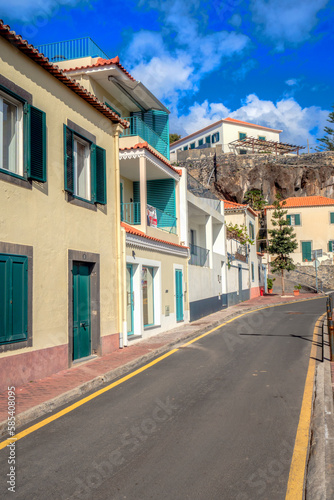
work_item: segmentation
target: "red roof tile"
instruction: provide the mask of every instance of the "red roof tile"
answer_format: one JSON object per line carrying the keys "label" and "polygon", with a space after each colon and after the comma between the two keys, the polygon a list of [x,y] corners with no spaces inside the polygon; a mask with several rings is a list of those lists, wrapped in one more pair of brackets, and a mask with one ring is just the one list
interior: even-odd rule
{"label": "red roof tile", "polygon": [[110,59],[98,58],[97,62],[93,64],[89,65],[79,66],[71,68],[64,68],[63,71],[66,72],[95,68],[112,65],[117,65],[132,81],[136,81],[126,69],[120,64],[118,55],[114,58]]}
{"label": "red roof tile", "polygon": [[247,208],[247,210],[251,212],[253,215],[257,216],[258,214],[254,209],[246,204],[241,204],[234,202],[226,200],[222,200],[224,204],[224,210],[230,210],[243,209]]}
{"label": "red roof tile", "polygon": [[131,226],[123,222],[121,222],[121,226],[124,228],[127,233],[131,234],[145,238],[155,241],[173,246],[180,247],[178,248],[188,249],[189,247],[173,243],[153,237],[146,234],[142,231]]}
{"label": "red roof tile", "polygon": [[74,80],[65,75],[63,71],[59,69],[59,67],[49,62],[49,60],[34,47],[21,37],[11,30],[9,26],[4,24],[4,22],[0,19],[0,35],[14,46],[60,81],[79,96],[90,104],[101,113],[112,121],[120,123],[125,128],[129,128],[129,123],[125,120],[122,119],[115,113],[101,102],[92,94]]}
{"label": "red roof tile", "polygon": [[[334,205],[334,199],[322,196],[306,196],[304,197],[291,197],[281,201],[280,204],[285,200],[284,208],[297,208],[306,207],[325,206],[329,206]],[[272,209],[275,207],[272,205],[265,207],[267,209]]]}
{"label": "red roof tile", "polygon": [[181,172],[173,167],[169,161],[161,155],[157,153],[154,149],[150,147],[146,141],[145,142],[136,144],[136,145],[129,147],[120,148],[120,151],[130,150],[139,149],[145,149],[147,150],[165,164],[176,173],[180,175],[182,174],[182,170]]}
{"label": "red roof tile", "polygon": [[225,123],[226,121],[243,125],[250,126],[266,130],[277,132],[282,132],[282,130],[272,129],[272,128],[259,125],[248,122],[243,121],[235,119],[229,117],[223,120]]}

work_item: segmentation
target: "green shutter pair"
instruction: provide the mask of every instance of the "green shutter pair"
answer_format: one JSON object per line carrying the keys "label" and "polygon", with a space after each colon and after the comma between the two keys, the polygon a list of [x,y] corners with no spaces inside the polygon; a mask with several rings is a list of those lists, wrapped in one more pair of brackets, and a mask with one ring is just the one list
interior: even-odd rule
{"label": "green shutter pair", "polygon": [[[295,226],[299,226],[301,225],[300,218],[300,214],[293,214],[295,218]],[[289,225],[291,225],[291,216],[292,214],[286,216],[286,219]]]}
{"label": "green shutter pair", "polygon": [[[102,148],[92,143],[86,139],[85,140],[90,143],[90,157],[91,179],[91,201],[96,203],[103,204],[107,204],[106,187],[106,151]],[[75,133],[68,127],[64,124],[64,176],[65,190],[74,195],[74,137]]]}
{"label": "green shutter pair", "polygon": [[329,241],[329,245],[328,243],[329,248],[329,252],[333,252],[333,245],[334,241],[333,240]]}
{"label": "green shutter pair", "polygon": [[330,223],[333,224],[334,224],[334,214],[332,211],[330,214]]}
{"label": "green shutter pair", "polygon": [[28,331],[28,258],[25,256],[20,256],[4,254],[0,254],[0,343],[16,342],[26,340]]}
{"label": "green shutter pair", "polygon": [[25,171],[28,178],[41,182],[46,182],[46,162],[47,158],[46,147],[46,114],[37,108],[25,103],[24,108],[24,157]]}

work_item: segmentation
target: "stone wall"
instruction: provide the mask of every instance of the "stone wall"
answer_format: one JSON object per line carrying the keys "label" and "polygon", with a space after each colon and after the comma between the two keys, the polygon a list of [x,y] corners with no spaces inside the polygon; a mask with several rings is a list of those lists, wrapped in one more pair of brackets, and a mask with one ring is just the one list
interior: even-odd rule
{"label": "stone wall", "polygon": [[316,153],[286,156],[277,156],[266,154],[258,154],[236,155],[232,153],[222,154],[218,148],[207,148],[205,149],[180,152],[177,165],[186,167],[189,172],[203,184],[207,186],[220,197],[229,200],[242,203],[246,192],[251,189],[260,189],[269,203],[274,202],[276,191],[284,197],[320,195],[334,198],[334,152],[320,152]]}

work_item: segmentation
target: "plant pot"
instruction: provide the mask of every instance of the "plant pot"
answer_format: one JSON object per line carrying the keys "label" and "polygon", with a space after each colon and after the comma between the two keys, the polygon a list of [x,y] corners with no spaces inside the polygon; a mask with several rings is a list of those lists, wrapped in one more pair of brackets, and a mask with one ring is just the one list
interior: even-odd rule
{"label": "plant pot", "polygon": [[298,290],[294,290],[294,292],[293,292],[295,296],[298,296],[299,294],[299,290],[297,289]]}
{"label": "plant pot", "polygon": [[271,294],[273,293],[273,289],[268,289],[268,293]]}

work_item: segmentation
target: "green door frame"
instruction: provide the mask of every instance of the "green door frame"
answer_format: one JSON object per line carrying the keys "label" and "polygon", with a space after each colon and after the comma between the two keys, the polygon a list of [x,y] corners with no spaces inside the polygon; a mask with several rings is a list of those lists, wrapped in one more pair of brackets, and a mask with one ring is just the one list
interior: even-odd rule
{"label": "green door frame", "polygon": [[183,290],[182,279],[183,275],[181,269],[175,269],[175,284],[176,306],[176,322],[183,321],[184,317],[183,312]]}
{"label": "green door frame", "polygon": [[[134,323],[134,302],[133,281],[133,267],[130,263],[125,266],[130,270],[130,292],[127,291],[127,306],[130,299],[131,315],[131,328],[129,331],[129,325],[127,325],[127,330],[128,328],[127,335],[129,336],[134,335],[134,327],[133,329]],[[130,298],[129,296],[128,294],[130,294]]]}
{"label": "green door frame", "polygon": [[310,262],[312,261],[312,241],[303,241],[301,242],[302,256],[302,261],[305,262],[306,260]]}

